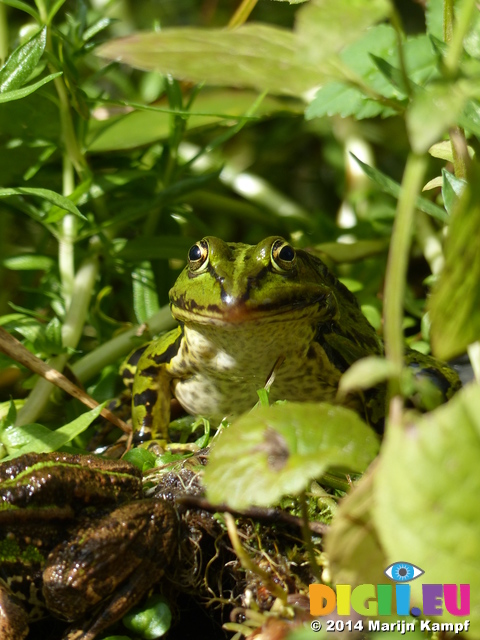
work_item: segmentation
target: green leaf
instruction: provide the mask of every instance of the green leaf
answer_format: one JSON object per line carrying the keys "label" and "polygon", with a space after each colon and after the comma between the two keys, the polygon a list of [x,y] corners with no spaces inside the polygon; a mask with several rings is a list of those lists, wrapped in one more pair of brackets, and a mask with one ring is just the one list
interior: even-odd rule
{"label": "green leaf", "polygon": [[353,391],[362,390],[374,387],[395,375],[396,371],[395,367],[391,361],[377,356],[370,356],[361,359],[353,363],[340,379],[338,390],[338,395],[341,399]]}
{"label": "green leaf", "polygon": [[160,306],[156,289],[154,274],[149,261],[143,261],[140,265],[134,268],[132,272],[133,296],[133,302],[136,320],[140,324],[147,322],[148,318],[159,311]]}
{"label": "green leaf", "polygon": [[217,29],[169,28],[154,33],[140,33],[112,41],[98,48],[98,55],[111,60],[115,60],[146,71],[155,70],[163,74],[170,74],[177,79],[213,85],[253,87],[261,91],[268,90],[275,93],[299,96],[316,86],[324,79],[323,71],[315,65],[310,65],[298,59],[298,44],[296,36],[290,31],[269,25],[248,23],[234,30]]}
{"label": "green leaf", "polygon": [[429,0],[426,4],[426,11],[425,11],[427,30],[428,34],[433,36],[439,40],[443,40],[443,10],[444,0]]}
{"label": "green leaf", "polygon": [[164,635],[169,629],[171,625],[172,616],[169,604],[166,598],[160,595],[153,595],[140,607],[136,607],[129,612],[122,620],[126,627],[146,640],[154,640]]}
{"label": "green leaf", "polygon": [[312,0],[297,12],[295,28],[298,38],[300,56],[313,65],[319,65],[329,57],[339,52],[349,43],[358,39],[364,30],[376,23],[387,18],[392,10],[388,0],[371,0],[367,2],[363,0]]}
{"label": "green leaf", "polygon": [[23,271],[24,270],[40,270],[49,271],[55,263],[53,259],[47,256],[36,255],[32,254],[24,254],[22,255],[13,256],[3,259],[2,263],[4,267],[13,270]]}
{"label": "green leaf", "polygon": [[38,22],[40,22],[40,17],[37,11],[27,3],[20,0],[0,0],[4,4],[20,10],[25,12],[34,18]]}
{"label": "green leaf", "polygon": [[429,85],[426,90],[419,90],[414,97],[406,115],[407,128],[412,149],[419,154],[426,152],[436,142],[440,139],[448,128],[455,124],[466,103],[467,97],[465,93],[461,88],[459,83],[444,83]]}
{"label": "green leaf", "polygon": [[31,195],[39,197],[62,209],[83,219],[86,220],[85,217],[71,201],[70,199],[55,192],[48,189],[36,188],[19,187],[17,188],[0,188],[0,198],[18,195]]}
{"label": "green leaf", "polygon": [[305,116],[307,120],[321,117],[338,115],[342,117],[354,116],[358,119],[371,118],[381,114],[384,115],[390,115],[394,113],[391,109],[386,110],[382,104],[366,97],[359,89],[340,82],[331,82],[322,87],[316,94],[314,99],[305,111]]}
{"label": "green leaf", "polygon": [[[320,89],[306,111],[306,119],[337,114],[343,117],[353,115],[358,119],[373,117],[380,114],[384,117],[391,116],[404,109],[403,102],[406,98],[403,76],[400,72],[400,61],[398,57],[397,37],[394,29],[389,25],[382,24],[371,28],[360,39],[348,46],[341,52],[340,57],[345,66],[373,92],[390,101],[387,105],[379,97],[378,101],[369,93],[347,81],[342,74],[336,73],[334,82],[327,83]],[[423,85],[435,72],[437,62],[435,53],[430,42],[426,36],[415,36],[407,39],[403,46],[405,65],[411,83]]]}
{"label": "green leaf", "polygon": [[34,452],[39,453],[56,451],[70,442],[81,433],[86,430],[95,419],[99,416],[101,411],[105,405],[105,403],[83,414],[71,422],[53,431],[39,424],[30,424],[19,427],[13,427],[6,429],[2,435],[2,441],[9,450],[10,454],[7,460],[28,453]]}
{"label": "green leaf", "polygon": [[128,450],[123,457],[124,460],[133,464],[143,472],[144,472],[155,467],[157,456],[151,451],[138,447]]}
{"label": "green leaf", "polygon": [[376,584],[389,582],[383,572],[389,564],[386,560],[386,555],[382,547],[376,529],[372,526],[373,490],[373,482],[374,474],[370,469],[353,488],[350,494],[341,502],[324,540],[325,551],[328,555],[332,581],[336,584],[348,584],[354,586],[367,583]]}
{"label": "green leaf", "polygon": [[[91,118],[88,140],[89,150],[101,151],[132,148],[167,138],[170,134],[170,120],[173,110],[130,102],[124,106],[130,106],[137,110],[119,117],[113,117],[104,122]],[[190,131],[217,123],[221,124],[235,119],[248,121],[271,115],[280,111],[285,112],[299,113],[303,111],[302,103],[269,96],[265,97],[255,111],[255,116],[245,117],[256,97],[251,91],[226,89],[204,89],[195,100],[194,107],[184,113],[187,119],[186,128]]]}
{"label": "green leaf", "polygon": [[92,38],[100,32],[109,27],[114,21],[113,19],[109,18],[101,18],[88,28],[83,34],[82,38],[85,43]]}
{"label": "green leaf", "polygon": [[16,90],[23,86],[30,76],[37,65],[44,51],[46,42],[46,26],[25,43],[21,45],[14,50],[0,70],[0,93]]}
{"label": "green leaf", "polygon": [[468,346],[480,338],[480,251],[478,247],[478,231],[480,227],[480,176],[474,164],[469,183],[455,206],[448,235],[445,242],[445,266],[433,290],[429,301],[431,324],[431,341],[434,354],[443,360],[447,360],[464,352]]}
{"label": "green leaf", "polygon": [[456,205],[467,184],[465,180],[457,178],[450,172],[443,168],[442,171],[442,195],[445,207],[449,215],[451,215]]}
{"label": "green leaf", "polygon": [[[470,584],[471,596],[480,592],[480,512],[478,508],[478,496],[480,492],[480,398],[477,385],[471,385],[458,392],[450,402],[414,422],[410,418],[407,426],[388,429],[374,478],[373,514],[375,526],[389,563],[405,560],[423,569],[426,573],[411,582],[412,606],[422,604],[421,584]],[[468,633],[474,638],[480,638],[480,601],[478,597],[472,597],[470,614],[471,626]],[[441,621],[456,620],[444,610]]]}
{"label": "green leaf", "polygon": [[[352,156],[360,166],[367,176],[371,178],[381,189],[384,192],[398,198],[401,191],[401,185],[378,170],[364,163],[351,153]],[[448,221],[448,215],[444,210],[425,198],[417,197],[416,202],[416,207],[420,210],[443,222]]]}
{"label": "green leaf", "polygon": [[33,84],[19,89],[5,92],[0,94],[0,103],[3,103],[16,100],[21,99],[31,94],[55,78],[60,76],[63,72],[58,72],[48,76]]}
{"label": "green leaf", "polygon": [[208,498],[213,503],[226,503],[237,510],[252,505],[270,506],[277,503],[284,494],[296,495],[306,488],[311,480],[319,477],[329,469],[334,468],[358,472],[364,471],[378,450],[378,437],[352,410],[323,403],[283,403],[267,407],[261,407],[241,417],[230,426],[212,448],[204,479]]}
{"label": "green leaf", "polygon": [[392,86],[396,87],[402,94],[407,95],[408,91],[405,85],[405,79],[400,69],[397,68],[385,60],[371,53],[370,54],[371,58],[379,70]]}
{"label": "green leaf", "polygon": [[47,21],[48,24],[52,24],[51,23],[56,14],[66,1],[67,0],[56,0],[56,2],[53,2],[52,5],[49,9]]}

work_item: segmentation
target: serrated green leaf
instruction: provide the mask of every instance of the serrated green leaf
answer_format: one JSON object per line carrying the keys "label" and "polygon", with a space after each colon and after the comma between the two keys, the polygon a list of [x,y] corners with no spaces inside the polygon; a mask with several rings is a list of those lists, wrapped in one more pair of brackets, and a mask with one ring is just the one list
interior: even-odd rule
{"label": "serrated green leaf", "polygon": [[15,49],[0,70],[0,93],[16,90],[23,86],[30,76],[37,65],[44,51],[46,42],[46,26],[26,42]]}
{"label": "serrated green leaf", "polygon": [[376,454],[378,447],[378,437],[352,410],[324,403],[284,403],[266,407],[261,407],[241,417],[232,423],[212,449],[204,477],[208,499],[213,503],[226,503],[237,510],[251,505],[272,506],[285,494],[296,495],[306,488],[311,480],[319,477],[330,468],[340,468],[358,472],[364,471]]}
{"label": "serrated green leaf", "polygon": [[[332,82],[324,85],[318,92],[306,112],[307,118],[338,114],[344,117],[352,115],[359,119],[381,115],[385,117],[393,115],[404,109],[405,89],[399,89],[403,84],[403,77],[400,73],[400,62],[398,56],[397,36],[392,26],[383,24],[371,28],[358,40],[344,49],[339,56],[342,62],[373,91],[385,98],[389,99],[390,103],[386,104],[381,100],[376,100],[368,93],[364,94],[359,87],[354,87],[347,82]],[[436,55],[427,36],[414,36],[407,39],[403,45],[403,54],[408,76],[412,84],[422,85],[436,73]],[[338,79],[342,81],[342,76],[337,72]]]}
{"label": "serrated green leaf", "polygon": [[321,82],[324,77],[322,70],[315,65],[309,65],[298,59],[298,44],[295,35],[286,29],[262,24],[246,24],[234,30],[183,28],[168,28],[159,32],[141,33],[111,41],[98,49],[98,55],[111,60],[115,60],[146,71],[155,70],[164,74],[170,74],[177,79],[213,85],[252,87],[262,91],[299,96],[310,90]]}
{"label": "serrated green leaf", "polygon": [[[401,560],[410,562],[424,570],[425,574],[411,582],[412,606],[422,606],[422,584],[469,584],[472,593],[469,636],[480,639],[480,600],[473,595],[480,591],[480,514],[478,507],[478,496],[480,492],[480,396],[477,385],[470,385],[457,393],[450,402],[414,422],[410,418],[407,426],[388,429],[374,477],[373,516],[381,544],[387,553],[388,564]],[[456,620],[444,609],[441,621]]]}
{"label": "serrated green leaf", "polygon": [[464,352],[468,345],[480,339],[480,249],[478,243],[480,224],[480,178],[478,171],[474,168],[467,187],[458,201],[453,213],[448,235],[445,242],[445,266],[432,292],[429,302],[431,325],[431,337],[433,353],[441,359],[447,360]]}
{"label": "serrated green leaf", "polygon": [[105,404],[105,403],[83,414],[71,422],[53,431],[39,424],[31,424],[18,427],[13,427],[5,430],[2,436],[2,441],[9,450],[10,455],[5,459],[10,459],[26,453],[34,452],[39,453],[55,451],[69,443],[77,436],[88,428],[93,421],[98,417]]}
{"label": "serrated green leaf", "polygon": [[358,89],[341,82],[331,82],[318,90],[312,102],[307,108],[305,112],[305,116],[307,120],[321,117],[338,115],[342,117],[354,116],[358,119],[371,118],[380,115],[390,115],[395,112],[391,109],[387,109],[381,104],[367,97]]}
{"label": "serrated green leaf", "polygon": [[17,188],[0,188],[0,198],[18,195],[30,195],[39,197],[64,210],[86,220],[85,217],[71,201],[70,199],[66,197],[48,189],[36,188],[19,187]]}
{"label": "serrated green leaf", "polygon": [[451,215],[457,203],[467,184],[465,180],[457,178],[450,172],[443,168],[442,171],[442,195],[445,207],[449,215]]}
{"label": "serrated green leaf", "polygon": [[[353,154],[351,154],[356,161],[367,175],[380,187],[382,191],[397,198],[399,197],[401,190],[401,185],[378,170],[364,163]],[[421,197],[417,197],[416,202],[416,207],[420,210],[443,222],[448,221],[448,216],[444,209],[439,207],[430,201]]]}

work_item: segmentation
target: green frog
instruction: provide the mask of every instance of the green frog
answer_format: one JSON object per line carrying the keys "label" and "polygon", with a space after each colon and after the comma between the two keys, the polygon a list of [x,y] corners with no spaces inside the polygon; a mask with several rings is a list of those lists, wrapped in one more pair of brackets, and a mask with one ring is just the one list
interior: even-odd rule
{"label": "green frog", "polygon": [[[383,354],[383,345],[376,332],[364,316],[354,295],[342,284],[319,258],[303,250],[294,249],[283,237],[272,236],[253,246],[240,243],[228,243],[214,237],[206,237],[192,246],[188,253],[188,263],[170,291],[171,312],[180,325],[134,354],[123,376],[127,384],[133,380],[132,412],[134,428],[142,433],[150,430],[166,438],[170,415],[170,399],[174,396],[187,412],[220,421],[225,417],[239,414],[253,407],[258,399],[257,390],[270,384],[270,400],[313,401],[335,401],[340,377],[352,363],[364,356]],[[406,358],[417,373],[432,378],[445,399],[461,384],[454,370],[432,358],[411,352]],[[356,410],[375,426],[380,424],[384,415],[385,395],[384,388],[365,393],[350,395],[344,403]]]}
{"label": "green frog", "polygon": [[166,500],[143,499],[141,472],[127,462],[103,460],[94,456],[55,453],[51,454],[28,454],[0,465],[0,637],[4,640],[21,640],[27,636],[29,622],[49,614],[71,622],[72,626],[64,637],[70,640],[91,640],[126,613],[159,579],[174,555],[177,544],[177,517],[172,504]]}

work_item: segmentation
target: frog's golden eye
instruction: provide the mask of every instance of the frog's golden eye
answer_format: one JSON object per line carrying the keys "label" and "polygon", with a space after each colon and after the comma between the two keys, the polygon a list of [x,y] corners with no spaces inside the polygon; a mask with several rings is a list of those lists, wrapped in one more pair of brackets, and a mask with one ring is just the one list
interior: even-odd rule
{"label": "frog's golden eye", "polygon": [[271,261],[275,270],[282,272],[290,271],[296,266],[296,253],[293,247],[283,239],[279,239],[273,243],[271,251]]}
{"label": "frog's golden eye", "polygon": [[190,270],[195,272],[200,273],[206,270],[209,262],[209,255],[208,244],[206,240],[201,240],[195,244],[191,247],[188,253],[188,263]]}

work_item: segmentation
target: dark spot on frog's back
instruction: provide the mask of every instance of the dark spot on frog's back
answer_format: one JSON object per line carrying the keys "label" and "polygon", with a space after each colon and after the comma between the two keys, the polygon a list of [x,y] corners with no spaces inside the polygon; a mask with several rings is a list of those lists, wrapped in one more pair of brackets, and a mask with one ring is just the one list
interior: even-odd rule
{"label": "dark spot on frog's back", "polygon": [[[148,346],[148,343],[135,350],[131,355],[128,360],[128,364],[133,367],[136,367],[140,358],[143,354]],[[128,369],[127,371],[122,374],[125,378],[128,374],[127,374]],[[133,373],[132,376],[133,378]]]}
{"label": "dark spot on frog's back", "polygon": [[156,402],[158,395],[157,391],[154,389],[147,389],[142,392],[134,395],[133,402],[134,406],[141,406],[150,407]]}
{"label": "dark spot on frog's back", "polygon": [[[183,330],[181,335],[176,339],[174,343],[170,344],[166,350],[160,353],[151,356],[151,358],[156,365],[164,364],[171,361],[174,356],[177,355],[181,341],[183,337]],[[153,378],[158,374],[158,370],[154,366],[146,368],[142,375],[149,376]],[[154,368],[157,372],[153,373]]]}

